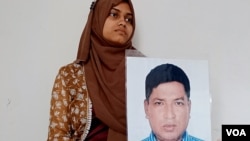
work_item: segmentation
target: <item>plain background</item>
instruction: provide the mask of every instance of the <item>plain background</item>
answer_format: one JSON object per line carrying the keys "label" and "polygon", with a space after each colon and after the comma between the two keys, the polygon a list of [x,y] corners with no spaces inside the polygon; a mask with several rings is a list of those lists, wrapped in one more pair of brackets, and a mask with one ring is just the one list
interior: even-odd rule
{"label": "plain background", "polygon": [[[209,64],[209,70],[210,90],[212,98],[212,140],[214,141],[221,136],[221,124],[250,124],[249,98],[250,86],[250,60],[249,56],[250,52],[250,1],[246,0],[213,0],[209,1],[191,0],[133,0],[136,16],[136,32],[134,38],[134,46],[148,57],[159,57],[171,59],[201,59],[208,60]],[[48,128],[49,108],[51,91],[56,74],[61,66],[70,63],[75,59],[78,47],[79,40],[85,23],[91,2],[91,0],[24,0],[20,1],[16,0],[0,0],[0,91],[0,141],[17,141],[21,140],[30,141],[44,141],[47,137]]]}
{"label": "plain background", "polygon": [[169,63],[176,65],[184,71],[188,77],[190,82],[191,92],[190,90],[191,110],[189,122],[187,129],[189,134],[204,140],[207,141],[211,141],[211,97],[209,91],[209,85],[208,62],[205,60],[199,60],[167,59],[161,58],[139,57],[126,57],[127,67],[126,72],[127,78],[126,82],[127,92],[127,105],[128,137],[128,141],[140,141],[145,138],[149,136],[151,130],[148,119],[145,116],[144,108],[145,92],[145,82],[146,76],[150,71],[152,69],[159,65]]}

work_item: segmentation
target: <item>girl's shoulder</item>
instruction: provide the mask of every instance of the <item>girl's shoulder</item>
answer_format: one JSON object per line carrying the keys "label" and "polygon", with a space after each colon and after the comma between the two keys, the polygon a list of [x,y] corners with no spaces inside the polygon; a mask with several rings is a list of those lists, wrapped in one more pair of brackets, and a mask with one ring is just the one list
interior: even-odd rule
{"label": "girl's shoulder", "polygon": [[72,81],[76,81],[76,80],[80,82],[85,82],[85,79],[82,79],[85,77],[85,73],[83,67],[83,65],[78,64],[74,62],[72,63],[70,63],[65,65],[60,68],[58,74],[57,78],[63,79],[67,81],[66,82]]}
{"label": "girl's shoulder", "polygon": [[83,70],[83,65],[73,62],[68,64],[67,64],[61,67],[60,70],[61,71],[67,71],[71,72],[74,71],[75,72],[76,71]]}

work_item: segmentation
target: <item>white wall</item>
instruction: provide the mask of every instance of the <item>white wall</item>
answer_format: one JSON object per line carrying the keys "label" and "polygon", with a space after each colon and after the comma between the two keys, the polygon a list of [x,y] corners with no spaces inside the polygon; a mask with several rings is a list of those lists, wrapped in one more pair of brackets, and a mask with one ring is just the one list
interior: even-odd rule
{"label": "white wall", "polygon": [[[249,63],[250,45],[250,1],[222,0],[203,1],[197,0],[182,1],[166,0],[133,0],[136,13],[137,25],[134,41],[134,46],[149,57],[160,57],[172,59],[206,59],[209,61],[210,81],[210,90],[212,98],[212,136],[214,141],[221,136],[221,124],[250,124],[249,100],[250,82],[250,67]],[[92,0],[76,0],[72,1],[64,0],[45,0],[41,1],[35,0],[25,0],[21,1],[15,0],[0,0],[0,87],[1,91],[0,96],[0,141],[16,141],[20,140],[33,141],[46,141],[49,111],[50,94],[54,79],[60,66],[67,64],[75,59],[78,46],[79,39],[88,14],[90,4]]]}

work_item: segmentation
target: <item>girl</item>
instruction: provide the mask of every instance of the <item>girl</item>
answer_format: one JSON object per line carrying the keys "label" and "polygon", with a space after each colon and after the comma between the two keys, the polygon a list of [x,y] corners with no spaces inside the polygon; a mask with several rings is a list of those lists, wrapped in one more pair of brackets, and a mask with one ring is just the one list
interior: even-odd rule
{"label": "girl", "polygon": [[59,72],[56,78],[52,92],[50,114],[50,123],[49,128],[48,141],[74,141],[78,140],[99,141],[127,141],[126,124],[125,82],[125,51],[128,49],[134,49],[131,42],[135,29],[135,18],[133,6],[130,0],[98,0],[93,2],[90,8],[89,16],[80,40],[77,57],[75,61],[60,68]]}

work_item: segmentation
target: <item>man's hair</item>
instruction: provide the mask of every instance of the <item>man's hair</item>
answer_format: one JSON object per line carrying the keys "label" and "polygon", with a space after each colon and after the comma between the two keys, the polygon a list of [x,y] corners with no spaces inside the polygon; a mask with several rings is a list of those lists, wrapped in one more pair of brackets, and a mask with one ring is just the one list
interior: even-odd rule
{"label": "man's hair", "polygon": [[175,65],[166,63],[168,64],[166,64],[158,65],[150,71],[146,77],[145,85],[146,95],[146,100],[148,101],[153,89],[154,88],[163,83],[176,81],[182,84],[183,84],[186,94],[189,100],[190,94],[190,85],[189,80],[187,76],[183,70],[179,67]]}

